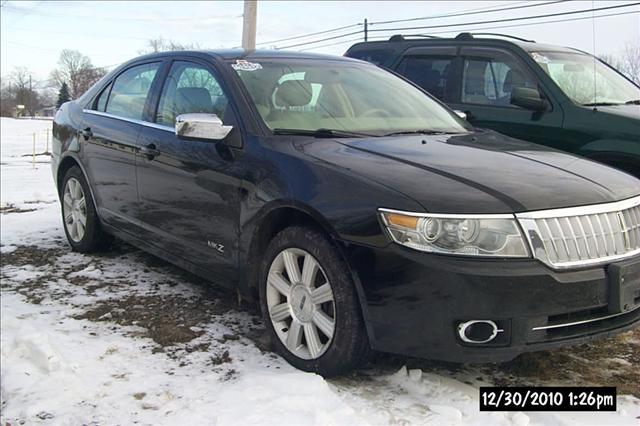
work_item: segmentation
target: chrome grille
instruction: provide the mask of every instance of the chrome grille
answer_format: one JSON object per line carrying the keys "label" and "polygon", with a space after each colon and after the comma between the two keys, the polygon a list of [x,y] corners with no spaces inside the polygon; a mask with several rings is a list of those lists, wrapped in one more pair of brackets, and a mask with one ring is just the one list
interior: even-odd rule
{"label": "chrome grille", "polygon": [[526,234],[535,257],[554,268],[563,268],[601,263],[632,256],[640,253],[640,196],[620,202],[589,206],[518,214],[516,215]]}

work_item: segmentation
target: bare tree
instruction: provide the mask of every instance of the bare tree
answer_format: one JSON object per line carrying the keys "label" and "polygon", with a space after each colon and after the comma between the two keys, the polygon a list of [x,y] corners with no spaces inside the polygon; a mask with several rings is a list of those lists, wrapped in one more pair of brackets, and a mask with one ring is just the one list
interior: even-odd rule
{"label": "bare tree", "polygon": [[640,40],[625,43],[625,47],[622,53],[618,55],[608,54],[602,54],[598,57],[603,60],[624,74],[635,83],[640,85]]}
{"label": "bare tree", "polygon": [[33,116],[35,112],[40,106],[40,100],[38,94],[34,89],[37,82],[32,81],[31,74],[27,68],[23,67],[16,67],[9,76],[7,89],[8,91],[8,96],[13,98],[14,105],[24,105],[29,115]]}
{"label": "bare tree", "polygon": [[167,51],[190,50],[195,49],[199,49],[199,45],[196,43],[188,43],[184,44],[171,40],[166,40],[161,37],[153,39],[148,40],[145,48],[139,51],[140,54],[147,54],[160,52]]}
{"label": "bare tree", "polygon": [[60,86],[66,81],[69,86],[71,97],[74,99],[79,97],[106,73],[105,69],[94,67],[88,57],[78,51],[65,49],[61,52],[58,64],[58,68],[53,71],[51,75],[53,80]]}
{"label": "bare tree", "polygon": [[636,83],[640,85],[640,40],[636,40],[635,42],[629,42],[625,44],[625,49],[623,53],[622,59],[623,63],[623,72],[632,80]]}
{"label": "bare tree", "polygon": [[4,116],[6,117],[15,115],[15,108],[16,104],[14,95],[13,90],[11,86],[8,82],[7,78],[3,77],[0,82],[0,116]]}

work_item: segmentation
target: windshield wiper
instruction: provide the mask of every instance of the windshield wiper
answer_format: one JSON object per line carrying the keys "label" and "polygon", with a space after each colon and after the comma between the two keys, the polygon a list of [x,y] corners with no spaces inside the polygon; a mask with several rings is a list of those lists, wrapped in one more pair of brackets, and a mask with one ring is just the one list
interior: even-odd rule
{"label": "windshield wiper", "polygon": [[297,135],[310,136],[320,138],[337,138],[360,137],[372,137],[377,136],[372,134],[334,129],[321,128],[316,130],[298,129],[293,129],[277,128],[273,129],[273,133],[279,135]]}
{"label": "windshield wiper", "polygon": [[638,100],[632,100],[625,102],[625,104],[630,105],[640,105],[640,99],[636,99]]}
{"label": "windshield wiper", "polygon": [[385,134],[382,136],[404,135],[416,134],[429,135],[439,135],[454,134],[458,134],[461,132],[450,132],[430,130],[425,129],[422,129],[418,130],[411,130],[391,132],[392,133]]}
{"label": "windshield wiper", "polygon": [[588,103],[582,104],[584,106],[611,106],[622,105],[621,103],[607,102],[596,102],[592,103]]}

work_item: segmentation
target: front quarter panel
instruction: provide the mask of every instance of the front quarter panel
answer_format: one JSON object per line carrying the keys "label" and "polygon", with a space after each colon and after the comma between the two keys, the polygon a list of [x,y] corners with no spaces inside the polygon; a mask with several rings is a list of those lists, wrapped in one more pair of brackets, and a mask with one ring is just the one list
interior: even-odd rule
{"label": "front quarter panel", "polygon": [[[241,233],[247,244],[261,219],[275,209],[285,207],[297,209],[311,216],[336,238],[345,241],[381,247],[389,243],[379,223],[377,212],[378,207],[392,206],[400,210],[411,211],[419,211],[424,210],[417,202],[394,190],[360,176],[346,169],[335,166],[304,154],[305,143],[300,143],[281,138],[265,138],[255,154],[248,157],[248,175],[245,184],[246,194],[241,220]],[[311,139],[307,143],[330,143],[327,141]]]}

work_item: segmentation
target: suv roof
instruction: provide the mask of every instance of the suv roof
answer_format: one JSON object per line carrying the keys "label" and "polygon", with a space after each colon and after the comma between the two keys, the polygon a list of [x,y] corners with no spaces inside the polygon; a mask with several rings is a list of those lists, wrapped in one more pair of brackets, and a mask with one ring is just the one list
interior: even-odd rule
{"label": "suv roof", "polygon": [[516,46],[528,52],[535,51],[553,51],[576,52],[585,53],[577,49],[555,45],[541,44],[531,40],[527,40],[513,36],[494,33],[473,33],[463,32],[452,38],[443,38],[427,35],[417,34],[405,35],[399,34],[391,36],[388,40],[370,41],[357,43],[350,47],[348,51],[356,51],[365,50],[369,48],[388,48],[398,51],[402,51],[410,47],[425,45],[460,45],[473,43],[473,45],[493,46],[497,45],[504,46]]}

